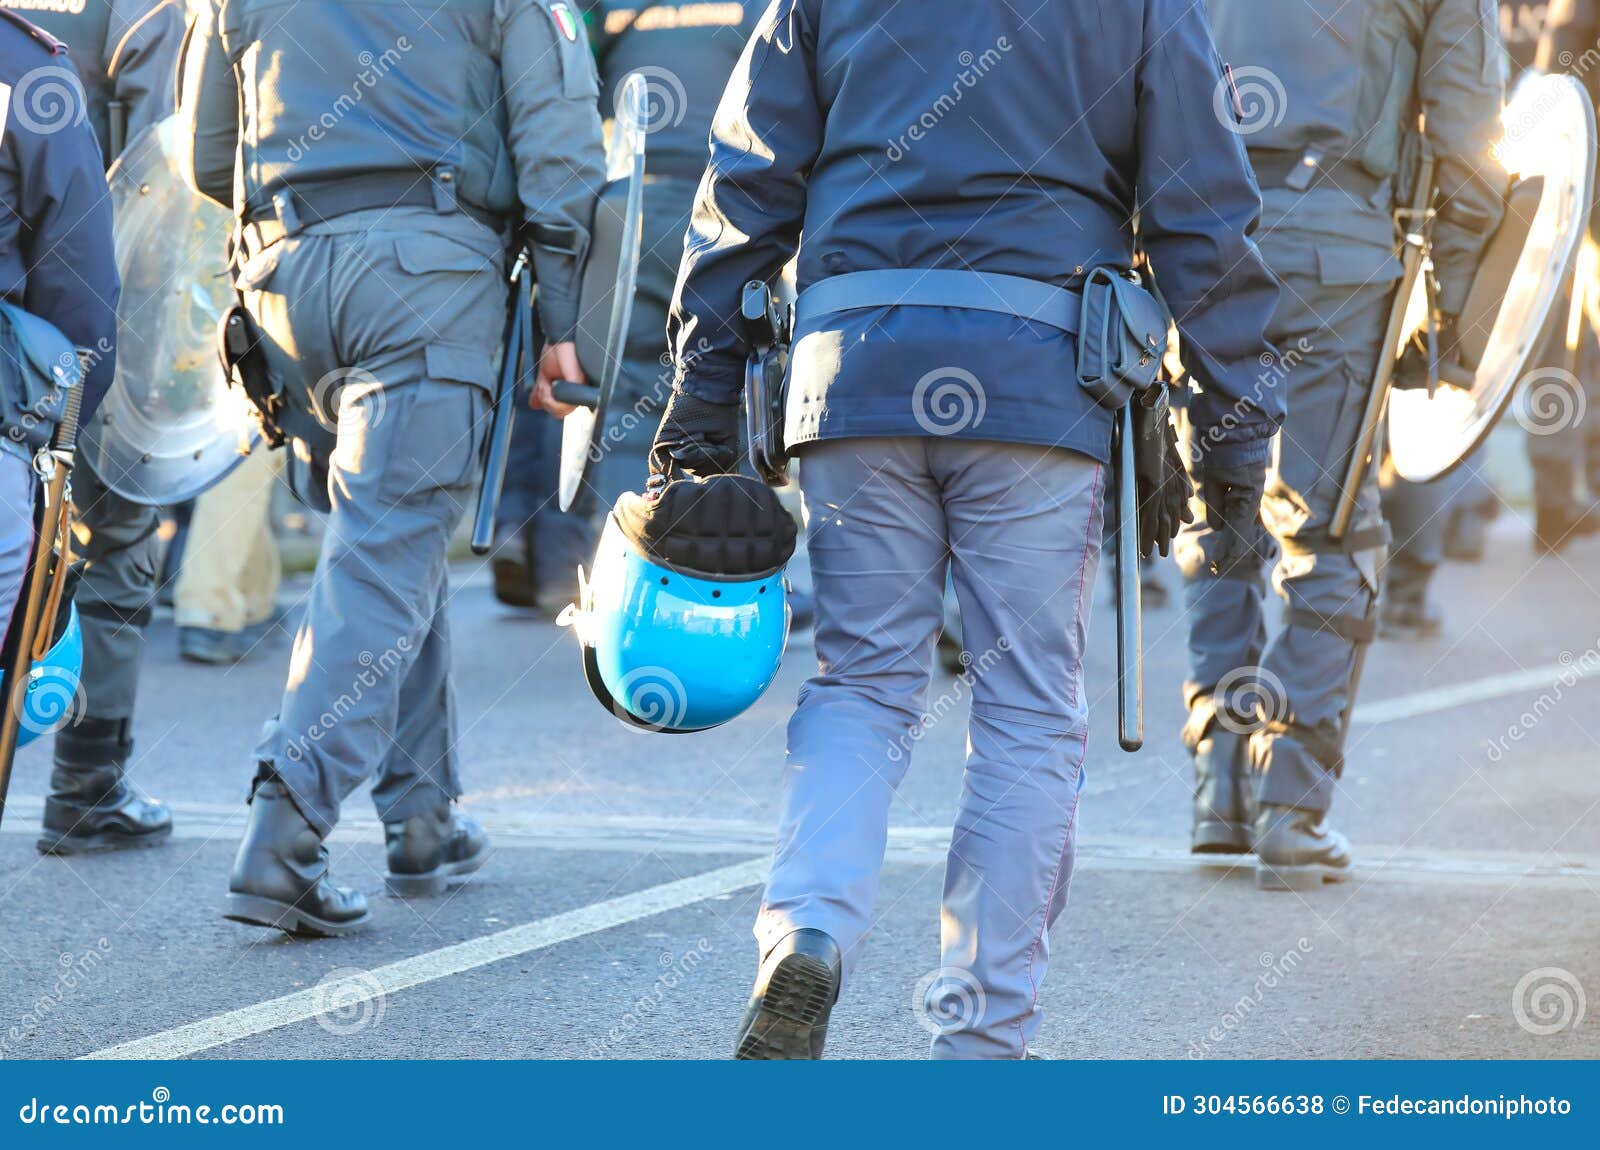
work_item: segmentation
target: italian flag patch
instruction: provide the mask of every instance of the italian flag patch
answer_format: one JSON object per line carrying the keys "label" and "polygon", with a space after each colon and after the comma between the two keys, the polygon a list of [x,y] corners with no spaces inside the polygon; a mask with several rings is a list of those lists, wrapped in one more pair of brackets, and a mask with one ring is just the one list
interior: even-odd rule
{"label": "italian flag patch", "polygon": [[567,4],[562,2],[557,2],[550,5],[550,10],[561,33],[569,42],[576,42],[578,37],[578,25],[576,20]]}

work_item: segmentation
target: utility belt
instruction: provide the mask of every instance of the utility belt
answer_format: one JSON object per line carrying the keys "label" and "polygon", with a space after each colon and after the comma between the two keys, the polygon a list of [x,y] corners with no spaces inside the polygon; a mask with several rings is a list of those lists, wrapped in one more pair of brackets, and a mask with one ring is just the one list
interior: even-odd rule
{"label": "utility belt", "polygon": [[1336,188],[1359,200],[1380,207],[1390,207],[1393,197],[1391,177],[1376,177],[1354,160],[1329,161],[1317,150],[1252,149],[1247,153],[1259,187],[1303,191],[1325,187]]}
{"label": "utility belt", "polygon": [[49,321],[4,300],[0,300],[0,450],[31,462],[39,452],[49,446],[64,415],[70,390],[82,383],[83,370],[77,350],[70,339]]}
{"label": "utility belt", "polygon": [[[410,207],[430,209],[441,214],[463,213],[497,232],[503,231],[507,218],[459,198],[454,170],[440,167],[426,173],[386,171],[322,181],[309,181],[276,190],[268,201],[247,205],[234,242],[235,258],[257,254],[306,227],[355,212]],[[273,449],[283,445],[287,438],[283,423],[287,403],[282,390],[271,374],[260,331],[240,298],[219,319],[217,337],[219,354],[229,385],[239,387],[255,410],[264,441]]]}
{"label": "utility belt", "polygon": [[508,218],[459,198],[455,173],[450,168],[437,168],[426,174],[391,171],[302,183],[278,189],[267,201],[247,205],[241,221],[241,240],[250,253],[258,253],[308,225],[326,222],[357,211],[411,207],[430,209],[444,215],[460,211],[497,232],[502,230]]}
{"label": "utility belt", "polygon": [[1077,291],[1024,277],[978,271],[931,269],[891,269],[842,274],[822,280],[800,294],[796,304],[796,325],[853,309],[935,307],[987,311],[1049,326],[1077,338],[1077,382],[1102,406],[1118,410],[1136,393],[1156,383],[1166,346],[1169,322],[1164,306],[1134,279],[1108,266],[1093,268]]}

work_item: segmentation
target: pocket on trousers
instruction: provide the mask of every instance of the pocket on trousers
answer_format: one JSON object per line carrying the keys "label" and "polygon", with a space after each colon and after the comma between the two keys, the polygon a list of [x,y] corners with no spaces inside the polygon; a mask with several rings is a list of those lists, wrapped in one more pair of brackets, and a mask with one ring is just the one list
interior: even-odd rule
{"label": "pocket on trousers", "polygon": [[[368,454],[375,448],[383,453],[379,498],[388,504],[422,500],[435,492],[465,489],[476,481],[488,397],[480,388],[453,383],[425,381],[400,388],[388,396],[384,411],[370,413],[378,422],[368,431]],[[385,393],[379,392],[361,401],[364,407]],[[369,432],[382,430],[385,434],[376,437]],[[340,438],[344,440],[343,411]]]}

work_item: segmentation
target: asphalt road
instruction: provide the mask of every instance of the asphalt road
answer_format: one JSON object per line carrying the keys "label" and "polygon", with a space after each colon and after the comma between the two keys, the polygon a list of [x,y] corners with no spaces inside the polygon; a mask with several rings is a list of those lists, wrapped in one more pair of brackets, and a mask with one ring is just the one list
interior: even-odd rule
{"label": "asphalt road", "polygon": [[[60,1058],[102,1053],[164,1057],[723,1057],[753,970],[752,921],[774,822],[785,718],[811,656],[805,636],[795,640],[779,682],[750,714],[711,735],[670,738],[629,733],[592,703],[580,681],[574,640],[548,621],[512,614],[491,601],[482,572],[459,566],[453,613],[469,807],[492,828],[497,851],[479,879],[445,897],[408,903],[382,895],[381,831],[363,794],[352,796],[332,845],[336,874],[373,898],[374,928],[350,940],[298,942],[224,922],[218,914],[261,720],[274,709],[288,654],[286,638],[227,671],[180,664],[169,622],[154,626],[137,729],[136,777],[177,809],[178,835],[160,850],[73,860],[41,859],[32,846],[49,763],[42,746],[21,755],[0,847],[0,1056]],[[1188,764],[1178,742],[1183,637],[1177,605],[1148,614],[1148,749],[1131,757],[1116,749],[1110,605],[1101,587],[1089,677],[1097,696],[1072,902],[1053,936],[1042,1047],[1056,1057],[1600,1057],[1600,543],[1534,562],[1514,512],[1497,523],[1491,560],[1443,572],[1438,590],[1451,618],[1443,639],[1374,648],[1335,815],[1357,846],[1360,871],[1350,883],[1307,895],[1258,893],[1247,870],[1200,866],[1186,855]],[[922,1057],[929,1039],[917,986],[938,967],[937,908],[944,842],[960,787],[963,703],[928,732],[895,808],[892,844],[872,936],[830,1032],[831,1056]]]}

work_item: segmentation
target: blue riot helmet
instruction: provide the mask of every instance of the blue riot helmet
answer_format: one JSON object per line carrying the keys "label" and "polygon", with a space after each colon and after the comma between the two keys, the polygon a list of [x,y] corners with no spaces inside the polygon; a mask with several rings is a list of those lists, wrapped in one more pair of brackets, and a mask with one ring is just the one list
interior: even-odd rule
{"label": "blue riot helmet", "polygon": [[643,730],[679,733],[706,730],[735,718],[759,699],[776,675],[788,636],[789,616],[783,571],[795,548],[797,527],[770,487],[752,478],[732,474],[678,479],[654,489],[650,495],[625,494],[609,513],[591,569],[580,573],[580,600],[563,611],[560,622],[573,628],[581,644],[585,678],[594,696],[625,724]]}
{"label": "blue riot helmet", "polygon": [[[32,662],[21,720],[18,726],[17,748],[25,746],[38,737],[75,720],[81,713],[80,690],[83,655],[83,639],[76,606],[65,599],[56,619],[51,644],[43,656]],[[5,674],[0,669],[0,698],[3,698]]]}

